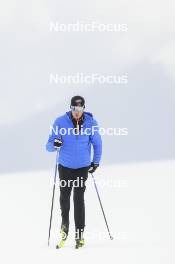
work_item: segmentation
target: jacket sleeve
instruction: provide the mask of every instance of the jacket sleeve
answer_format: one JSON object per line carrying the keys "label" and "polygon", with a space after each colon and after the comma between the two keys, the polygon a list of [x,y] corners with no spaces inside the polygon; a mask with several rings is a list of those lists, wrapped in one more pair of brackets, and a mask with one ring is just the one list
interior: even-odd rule
{"label": "jacket sleeve", "polygon": [[92,128],[92,132],[90,136],[90,140],[92,144],[94,152],[93,155],[93,160],[92,160],[95,164],[99,164],[100,160],[101,160],[102,150],[102,141],[101,136],[99,132],[99,127],[97,122],[94,118],[93,121]]}
{"label": "jacket sleeve", "polygon": [[46,150],[50,152],[52,152],[56,151],[56,149],[53,144],[54,144],[54,140],[55,138],[60,139],[61,139],[61,136],[59,132],[59,123],[57,118],[54,123],[50,128],[49,138],[48,139],[46,146]]}

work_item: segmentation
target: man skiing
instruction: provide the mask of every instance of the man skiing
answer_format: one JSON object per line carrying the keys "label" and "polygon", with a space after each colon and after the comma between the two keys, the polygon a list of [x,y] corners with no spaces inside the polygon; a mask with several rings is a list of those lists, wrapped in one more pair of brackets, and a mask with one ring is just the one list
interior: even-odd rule
{"label": "man skiing", "polygon": [[[71,100],[70,106],[71,110],[62,116],[58,117],[55,121],[52,127],[52,132],[49,137],[46,147],[47,151],[52,152],[59,149],[59,154],[58,161],[59,165],[58,167],[60,183],[60,204],[62,220],[61,225],[61,241],[58,243],[57,248],[63,247],[67,238],[69,230],[69,221],[70,199],[71,192],[73,188],[75,231],[76,248],[82,247],[84,244],[83,234],[85,225],[85,214],[84,193],[86,188],[85,183],[88,177],[88,172],[93,173],[98,168],[102,152],[102,142],[97,123],[92,114],[84,111],[85,107],[85,101],[83,97],[79,96],[74,96]],[[93,158],[91,163],[91,146],[93,146]],[[78,186],[74,184],[75,181],[79,183]],[[62,181],[65,183],[62,185]]]}

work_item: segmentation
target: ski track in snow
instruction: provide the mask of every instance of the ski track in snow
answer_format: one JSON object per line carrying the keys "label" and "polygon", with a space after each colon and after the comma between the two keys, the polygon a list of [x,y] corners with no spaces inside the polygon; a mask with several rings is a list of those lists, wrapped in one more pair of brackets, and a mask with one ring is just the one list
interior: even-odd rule
{"label": "ski track in snow", "polygon": [[[1,210],[0,223],[0,246],[1,250],[0,259],[0,263],[58,263],[61,261],[68,261],[74,263],[88,263],[96,261],[100,263],[114,262],[131,264],[156,263],[174,263],[175,259],[174,255],[175,229],[174,225],[175,221],[174,205],[175,197],[174,187],[175,183],[175,161],[171,161],[138,163],[108,166],[101,166],[95,175],[99,191],[111,232],[114,236],[114,240],[110,240],[107,234],[105,224],[90,174],[87,184],[87,189],[85,194],[86,208],[86,232],[85,236],[86,246],[78,250],[73,249],[75,244],[73,234],[74,229],[73,210],[73,203],[71,198],[70,227],[70,235],[64,249],[56,250],[55,247],[59,237],[60,222],[59,191],[57,187],[56,191],[50,245],[49,249],[47,243],[52,192],[51,181],[55,171],[41,171],[17,173],[0,175],[0,206]],[[106,180],[109,185],[109,181],[115,181],[115,187],[102,186]],[[105,234],[106,237],[94,239],[91,236],[95,234],[96,238],[101,234]]]}

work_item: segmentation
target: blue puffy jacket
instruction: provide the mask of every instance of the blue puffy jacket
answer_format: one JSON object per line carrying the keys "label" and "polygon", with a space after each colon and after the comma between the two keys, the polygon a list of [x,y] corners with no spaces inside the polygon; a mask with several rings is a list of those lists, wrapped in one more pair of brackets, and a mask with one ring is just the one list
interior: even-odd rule
{"label": "blue puffy jacket", "polygon": [[[61,139],[63,143],[60,149],[58,157],[58,163],[66,167],[70,168],[75,169],[88,166],[91,164],[91,146],[93,146],[93,154],[92,161],[97,164],[99,164],[101,158],[102,150],[102,142],[101,137],[98,130],[99,130],[98,125],[96,121],[91,113],[85,112],[84,113],[83,131],[85,131],[88,133],[80,133],[79,135],[75,135],[73,132],[74,127],[73,123],[71,119],[71,111],[56,119],[52,127],[52,132],[49,137],[46,147],[47,151],[52,152],[56,150],[53,144],[55,138]],[[69,130],[70,128],[70,133],[64,133]],[[94,131],[92,130],[94,126]]]}

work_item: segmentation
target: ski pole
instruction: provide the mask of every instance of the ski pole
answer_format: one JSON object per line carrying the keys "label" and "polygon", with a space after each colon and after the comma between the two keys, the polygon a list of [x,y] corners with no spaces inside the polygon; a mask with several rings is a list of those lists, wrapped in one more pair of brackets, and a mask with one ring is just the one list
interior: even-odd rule
{"label": "ski pole", "polygon": [[98,198],[101,208],[104,218],[108,232],[110,239],[113,240],[113,238],[110,232],[106,217],[104,211],[100,197],[97,187],[97,185],[95,179],[93,175],[93,173],[91,173],[93,180],[96,191]]}
{"label": "ski pole", "polygon": [[50,217],[49,232],[48,241],[48,245],[49,247],[50,239],[51,229],[52,221],[53,207],[54,203],[55,189],[56,183],[56,179],[58,167],[58,160],[57,162],[58,158],[57,160],[58,156],[58,149],[57,152],[56,158],[55,173],[54,179],[53,190],[52,198],[51,209]]}

